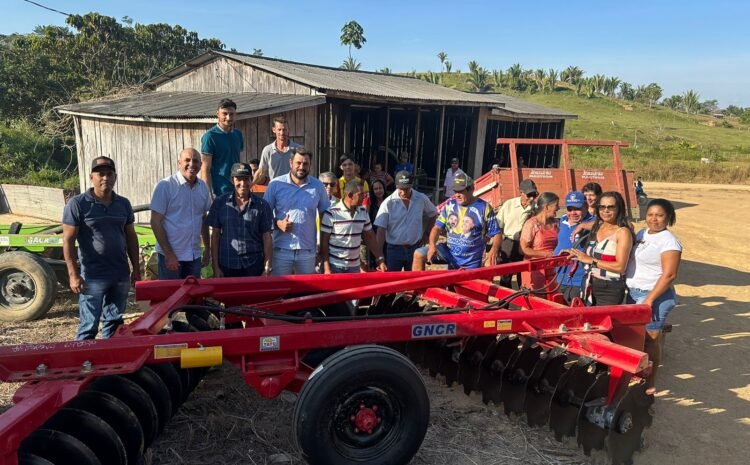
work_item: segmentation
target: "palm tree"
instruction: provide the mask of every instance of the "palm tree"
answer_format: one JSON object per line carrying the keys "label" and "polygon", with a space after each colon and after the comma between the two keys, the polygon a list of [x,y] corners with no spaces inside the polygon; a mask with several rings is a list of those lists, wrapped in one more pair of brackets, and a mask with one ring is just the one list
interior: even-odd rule
{"label": "palm tree", "polygon": [[438,53],[437,56],[441,63],[441,69],[442,69],[444,65],[447,58],[447,53],[446,53],[443,51],[442,51]]}
{"label": "palm tree", "polygon": [[479,64],[475,60],[471,60],[468,64],[469,71],[470,73],[474,73],[479,68]]}
{"label": "palm tree", "polygon": [[353,71],[359,70],[361,67],[361,63],[357,62],[356,59],[352,58],[353,57],[349,57],[344,60],[342,65],[341,66],[342,69]]}
{"label": "palm tree", "polygon": [[673,110],[678,111],[683,107],[683,96],[679,95],[673,95],[663,100],[663,104],[669,108]]}
{"label": "palm tree", "polygon": [[613,76],[605,80],[604,89],[607,96],[611,97],[615,97],[615,93],[621,81],[619,78]]}
{"label": "palm tree", "polygon": [[588,79],[585,85],[584,86],[584,90],[587,98],[593,98],[597,92],[597,83],[596,79],[592,77],[592,78]]}
{"label": "palm tree", "polygon": [[441,73],[437,73],[430,71],[427,72],[427,73],[420,76],[420,78],[428,82],[433,84],[442,85],[443,81],[442,80],[442,75]]}
{"label": "palm tree", "polygon": [[699,104],[699,94],[691,89],[683,94],[682,99],[683,106],[687,114],[694,113],[697,111]]}
{"label": "palm tree", "polygon": [[388,67],[384,67],[377,71],[378,73],[385,74],[393,74],[392,70]]}
{"label": "palm tree", "polygon": [[580,81],[584,73],[583,70],[576,66],[570,66],[560,73],[560,79],[565,82],[575,85]]}
{"label": "palm tree", "polygon": [[483,68],[479,66],[472,70],[469,77],[466,82],[471,86],[473,91],[482,93],[486,92],[491,89],[491,85],[489,82],[489,72]]}
{"label": "palm tree", "polygon": [[366,42],[363,29],[356,21],[352,20],[347,23],[342,27],[340,39],[341,45],[345,45],[348,46],[349,61],[352,62],[351,49],[352,45],[357,49],[361,49],[362,45]]}
{"label": "palm tree", "polygon": [[262,49],[257,48],[253,48],[252,56],[263,56],[263,52]]}
{"label": "palm tree", "polygon": [[606,76],[599,74],[595,74],[592,78],[591,84],[592,83],[594,87],[594,91],[598,93],[604,93],[604,84],[606,80]]}
{"label": "palm tree", "polygon": [[646,88],[644,85],[638,85],[635,89],[634,96],[634,100],[639,101],[645,101],[647,97],[647,93]]}
{"label": "palm tree", "polygon": [[506,75],[509,87],[514,90],[523,90],[525,86],[524,87],[522,77],[523,73],[523,70],[520,64],[517,63],[508,68]]}
{"label": "palm tree", "polygon": [[503,72],[502,70],[493,70],[492,73],[493,78],[494,82],[496,88],[503,88],[506,83],[506,76]]}
{"label": "palm tree", "polygon": [[663,94],[663,90],[658,84],[654,83],[650,83],[646,88],[646,98],[649,103],[649,109],[661,98]]}
{"label": "palm tree", "polygon": [[619,94],[621,99],[631,101],[635,99],[635,92],[631,84],[626,82],[622,82],[619,86],[620,90]]}
{"label": "palm tree", "polygon": [[444,64],[446,73],[450,73],[452,68],[452,63],[449,61],[445,61],[445,63]]}
{"label": "palm tree", "polygon": [[548,85],[550,92],[554,92],[558,81],[558,72],[551,68],[548,71],[547,75],[548,79]]}

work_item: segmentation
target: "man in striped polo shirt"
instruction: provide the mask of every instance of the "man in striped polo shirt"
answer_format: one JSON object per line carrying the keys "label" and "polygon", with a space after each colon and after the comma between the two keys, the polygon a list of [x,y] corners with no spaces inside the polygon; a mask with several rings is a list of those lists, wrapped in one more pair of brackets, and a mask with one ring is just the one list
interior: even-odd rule
{"label": "man in striped polo shirt", "polygon": [[360,258],[359,249],[363,239],[371,253],[377,258],[377,267],[379,271],[386,271],[385,260],[372,228],[369,216],[366,209],[361,205],[364,194],[362,184],[356,180],[352,180],[345,183],[343,190],[341,201],[336,203],[323,213],[321,225],[320,254],[324,273],[354,273],[359,272]]}

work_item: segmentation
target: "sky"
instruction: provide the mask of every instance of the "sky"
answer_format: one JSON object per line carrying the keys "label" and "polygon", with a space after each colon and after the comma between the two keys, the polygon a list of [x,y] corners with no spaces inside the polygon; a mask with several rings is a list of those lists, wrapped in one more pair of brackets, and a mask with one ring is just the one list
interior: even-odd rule
{"label": "sky", "polygon": [[[338,67],[347,55],[347,48],[340,45],[341,26],[353,19],[362,25],[367,40],[362,49],[352,53],[366,71],[389,67],[395,72],[439,70],[438,52],[445,51],[455,70],[467,71],[470,59],[489,69],[505,69],[517,62],[524,68],[561,70],[570,65],[580,66],[588,75],[599,74],[618,77],[635,85],[657,82],[664,90],[664,97],[692,89],[699,93],[701,100],[716,99],[723,108],[730,104],[750,108],[750,1],[726,0],[630,0],[626,2],[525,0],[449,1],[438,0],[306,1],[301,0],[214,2],[187,0],[130,0],[123,2],[84,0],[34,0],[39,3],[75,15],[93,11],[120,19],[127,15],[137,22],[178,24],[204,38],[217,37],[230,48],[249,53],[259,47],[265,56]],[[29,33],[38,25],[64,25],[65,16],[41,8],[23,0],[0,0],[4,14],[0,16],[0,34]]]}

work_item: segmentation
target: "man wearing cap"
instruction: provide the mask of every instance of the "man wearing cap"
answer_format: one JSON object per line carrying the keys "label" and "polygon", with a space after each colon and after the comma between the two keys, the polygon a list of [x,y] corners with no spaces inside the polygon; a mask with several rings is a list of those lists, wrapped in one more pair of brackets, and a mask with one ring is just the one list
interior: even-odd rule
{"label": "man wearing cap", "polygon": [[451,165],[446,172],[444,184],[445,190],[445,197],[448,198],[452,197],[454,194],[453,186],[455,177],[460,174],[467,174],[459,168],[459,162],[458,158],[451,158]]}
{"label": "man wearing cap", "polygon": [[233,164],[239,162],[240,154],[244,148],[244,139],[241,132],[234,127],[237,106],[232,100],[224,98],[219,102],[217,110],[217,124],[206,132],[201,139],[201,159],[202,169],[199,175],[215,196],[233,192],[233,187],[230,178],[230,171]]}
{"label": "man wearing cap", "polygon": [[[63,251],[72,292],[79,295],[79,306],[80,324],[76,336],[76,340],[95,339],[100,319],[102,320],[102,338],[110,338],[123,321],[122,316],[126,307],[130,285],[140,279],[138,240],[134,228],[134,213],[129,200],[114,193],[113,187],[117,179],[114,160],[101,156],[92,161],[89,179],[92,187],[85,192],[70,199],[65,206],[63,214]],[[78,244],[78,250],[76,255],[76,240]]]}
{"label": "man wearing cap", "polygon": [[[159,279],[183,279],[189,276],[201,277],[201,267],[209,265],[210,253],[209,229],[206,220],[206,212],[211,208],[211,195],[207,184],[197,177],[201,167],[201,155],[194,148],[185,148],[180,153],[178,160],[178,172],[159,181],[154,189],[150,206],[151,212],[151,225],[157,241],[156,250],[158,254]],[[205,247],[201,258],[201,238]]]}
{"label": "man wearing cap", "polygon": [[[579,224],[591,222],[594,220],[594,216],[589,213],[585,196],[582,192],[577,191],[573,191],[566,195],[565,204],[567,212],[561,219],[557,245],[554,251],[554,255],[558,255],[563,251],[572,248],[575,241],[579,238],[571,238],[573,232]],[[568,267],[563,267],[559,269],[555,280],[560,284],[559,292],[562,293],[569,305],[574,297],[579,297],[582,284],[585,272],[584,268],[579,262],[575,261]],[[586,243],[578,243],[578,249],[583,250]]]}
{"label": "man wearing cap", "polygon": [[[434,264],[447,264],[449,269],[463,268],[467,269],[480,268],[488,237],[493,243],[486,259],[487,266],[494,266],[500,249],[502,235],[497,223],[493,209],[487,202],[473,196],[474,186],[473,179],[464,173],[459,173],[455,177],[450,189],[455,192],[455,197],[446,202],[430,233],[428,246],[421,247],[414,254],[413,270],[425,270],[425,261]],[[438,243],[439,236],[444,229],[447,237],[447,243]]]}
{"label": "man wearing cap", "polygon": [[[501,247],[501,262],[506,263],[515,262],[523,260],[523,255],[520,250],[520,236],[524,221],[526,217],[526,213],[530,211],[533,202],[538,196],[538,191],[534,182],[528,178],[520,182],[519,189],[521,193],[519,197],[510,199],[503,203],[497,214],[498,225],[503,232],[503,239]],[[512,275],[503,275],[501,279],[501,285],[507,287],[511,286]],[[520,287],[520,275],[517,275],[517,282]]]}
{"label": "man wearing cap", "polygon": [[372,228],[367,210],[362,204],[364,194],[361,183],[355,180],[350,180],[344,185],[342,199],[323,213],[321,224],[320,254],[324,273],[356,273],[360,271],[360,247],[364,241],[370,251],[376,258],[379,271],[386,271],[385,260]]}
{"label": "man wearing cap", "polygon": [[411,271],[413,262],[414,251],[427,241],[425,236],[427,232],[433,225],[438,213],[436,208],[430,201],[426,195],[413,189],[413,175],[407,171],[401,171],[396,174],[395,179],[397,190],[383,200],[376,216],[374,224],[378,227],[377,234],[379,246],[387,242],[386,263],[388,271]]}
{"label": "man wearing cap", "polygon": [[272,272],[272,262],[273,244],[272,240],[273,218],[270,207],[265,200],[251,193],[252,181],[252,168],[247,163],[238,163],[232,166],[231,175],[235,190],[229,194],[224,194],[216,198],[211,206],[208,217],[208,223],[211,228],[211,249],[212,265],[214,277],[238,277],[268,275]]}
{"label": "man wearing cap", "polygon": [[273,275],[310,274],[315,273],[316,249],[316,222],[321,214],[330,207],[330,202],[323,184],[317,179],[309,175],[312,153],[303,147],[293,148],[294,154],[290,162],[290,171],[286,174],[272,179],[263,197],[269,204],[274,216],[275,226],[273,233]]}
{"label": "man wearing cap", "polygon": [[254,179],[257,182],[265,177],[270,180],[280,176],[287,175],[290,171],[290,163],[294,153],[294,149],[302,147],[300,145],[293,142],[289,139],[289,131],[287,121],[284,117],[279,116],[273,119],[272,131],[275,137],[275,141],[264,147],[261,153],[260,164],[259,169],[255,172]]}

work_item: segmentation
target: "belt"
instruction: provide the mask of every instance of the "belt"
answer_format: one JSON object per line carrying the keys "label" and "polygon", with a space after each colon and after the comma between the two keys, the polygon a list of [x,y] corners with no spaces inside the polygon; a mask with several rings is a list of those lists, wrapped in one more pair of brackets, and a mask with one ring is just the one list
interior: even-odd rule
{"label": "belt", "polygon": [[503,240],[508,240],[515,241],[514,237],[512,236],[503,236]]}
{"label": "belt", "polygon": [[415,243],[415,244],[408,245],[396,244],[387,244],[387,246],[396,247],[407,249],[419,246],[419,243]]}

